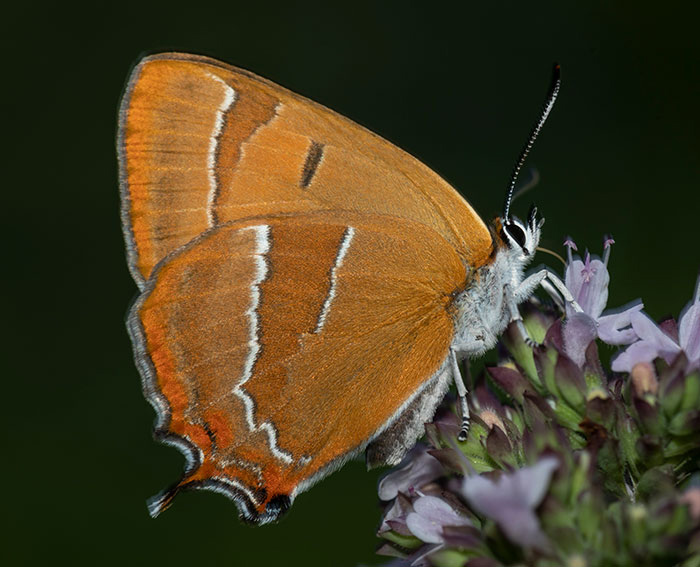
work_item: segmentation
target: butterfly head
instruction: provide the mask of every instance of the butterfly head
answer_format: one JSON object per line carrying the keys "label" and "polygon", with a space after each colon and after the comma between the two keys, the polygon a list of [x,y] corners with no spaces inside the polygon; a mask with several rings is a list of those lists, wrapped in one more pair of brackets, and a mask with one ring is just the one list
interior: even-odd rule
{"label": "butterfly head", "polygon": [[497,217],[491,224],[493,247],[489,261],[478,269],[477,276],[469,279],[466,288],[455,297],[456,315],[456,336],[455,341],[461,352],[467,352],[471,355],[481,354],[496,344],[498,336],[502,333],[513,317],[512,307],[527,298],[532,292],[531,286],[522,289],[525,268],[531,262],[538,247],[543,219],[537,219],[537,209],[533,206],[525,222],[515,217]]}
{"label": "butterfly head", "polygon": [[497,219],[496,223],[497,231],[502,242],[501,250],[505,248],[512,259],[523,265],[530,262],[539,243],[541,233],[541,229],[544,223],[544,218],[537,218],[537,208],[532,206],[526,223],[513,216],[505,219]]}

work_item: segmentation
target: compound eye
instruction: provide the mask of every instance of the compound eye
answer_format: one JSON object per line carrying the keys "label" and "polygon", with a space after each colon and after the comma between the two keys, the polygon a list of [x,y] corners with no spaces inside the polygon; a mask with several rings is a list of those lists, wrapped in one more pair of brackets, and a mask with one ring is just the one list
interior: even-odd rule
{"label": "compound eye", "polygon": [[513,223],[505,225],[505,229],[510,237],[522,248],[525,248],[526,237],[525,233],[521,227]]}

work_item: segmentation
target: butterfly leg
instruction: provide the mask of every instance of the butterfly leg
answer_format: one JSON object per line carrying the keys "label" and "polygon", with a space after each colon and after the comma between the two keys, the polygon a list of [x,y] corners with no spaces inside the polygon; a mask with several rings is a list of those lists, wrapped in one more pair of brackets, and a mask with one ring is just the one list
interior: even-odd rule
{"label": "butterfly leg", "polygon": [[453,377],[454,382],[457,390],[462,416],[462,425],[457,439],[462,442],[467,439],[470,426],[470,415],[467,400],[468,391],[463,381],[457,358],[457,352],[455,348],[451,348],[450,353]]}
{"label": "butterfly leg", "polygon": [[553,300],[560,312],[564,313],[566,308],[565,301],[562,296],[556,288],[546,279],[541,282],[541,286],[543,289],[550,297]]}
{"label": "butterfly leg", "polygon": [[524,325],[523,320],[518,308],[519,303],[532,295],[533,291],[545,281],[547,274],[546,270],[540,270],[540,271],[527,277],[518,287],[517,289],[513,290],[510,285],[506,285],[504,292],[506,307],[510,318],[509,322],[515,324],[517,331],[521,338],[528,346],[533,347],[537,344],[529,335]]}
{"label": "butterfly leg", "polygon": [[542,269],[526,278],[513,293],[510,286],[506,286],[505,295],[506,303],[510,316],[510,322],[514,322],[523,341],[533,348],[536,344],[528,335],[518,308],[518,304],[528,298],[534,291],[536,287],[541,286],[554,300],[564,312],[564,303],[568,303],[574,311],[579,312],[583,311],[561,279],[552,272],[546,269]]}
{"label": "butterfly leg", "polygon": [[[547,278],[541,282],[541,285],[546,292],[559,304],[559,303],[563,297],[564,302],[568,303],[575,312],[583,312],[583,310],[576,301],[571,293],[566,286],[556,274],[548,270],[543,270],[547,273]],[[566,311],[563,307],[561,311]]]}
{"label": "butterfly leg", "polygon": [[545,291],[559,304],[563,301],[567,303],[577,312],[582,312],[583,310],[575,300],[573,296],[564,283],[555,273],[547,269],[541,269],[528,277],[522,281],[513,294],[516,304],[522,302],[530,296],[538,286],[542,286]]}

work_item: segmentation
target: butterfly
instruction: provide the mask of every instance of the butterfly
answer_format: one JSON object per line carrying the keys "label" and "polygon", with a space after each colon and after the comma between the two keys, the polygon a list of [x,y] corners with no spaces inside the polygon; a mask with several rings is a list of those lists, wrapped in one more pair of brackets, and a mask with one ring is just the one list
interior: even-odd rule
{"label": "butterfly", "polygon": [[364,450],[368,467],[397,464],[419,436],[452,382],[456,384],[463,415],[462,440],[469,427],[469,410],[458,361],[485,353],[511,321],[526,336],[517,308],[541,284],[567,295],[563,284],[545,270],[523,277],[538,244],[542,222],[533,210],[524,223],[509,213],[516,176],[560,89],[558,66],[544,108],[516,167],[503,215],[488,226],[454,188],[415,158],[348,119],[256,75],[209,58],[181,53],[165,53],[143,58],[133,70],[120,107],[118,135],[122,216],[129,268],[139,290],[127,323],[146,398],[156,410],[155,438],[183,451],[187,464],[181,481],[149,500],[150,513],[157,516],[182,489],[210,489],[232,498],[244,520],[261,524],[278,519],[299,494]]}

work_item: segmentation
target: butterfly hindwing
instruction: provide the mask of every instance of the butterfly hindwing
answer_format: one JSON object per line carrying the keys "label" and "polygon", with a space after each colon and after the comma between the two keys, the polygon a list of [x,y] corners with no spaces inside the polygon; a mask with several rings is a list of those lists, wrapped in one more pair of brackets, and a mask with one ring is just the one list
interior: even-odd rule
{"label": "butterfly hindwing", "polygon": [[[130,326],[148,397],[159,413],[157,434],[187,448],[190,464],[179,486],[209,488],[225,492],[238,502],[244,516],[257,521],[270,521],[301,491],[336,468],[391,426],[425,388],[434,387],[444,368],[453,329],[448,291],[456,288],[466,279],[463,264],[451,246],[437,233],[421,224],[391,217],[332,211],[263,217],[225,224],[210,230],[159,263],[131,313]],[[154,513],[167,503],[173,491],[154,504]]]}

